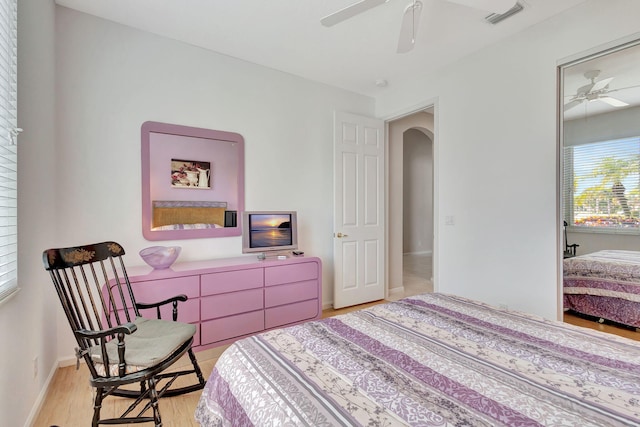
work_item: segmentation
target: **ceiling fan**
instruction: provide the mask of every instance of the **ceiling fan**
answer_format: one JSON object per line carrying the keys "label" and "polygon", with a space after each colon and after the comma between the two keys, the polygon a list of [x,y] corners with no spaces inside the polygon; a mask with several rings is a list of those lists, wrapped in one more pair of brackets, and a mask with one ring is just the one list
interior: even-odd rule
{"label": "ceiling fan", "polygon": [[609,85],[614,78],[612,77],[596,81],[596,78],[600,75],[600,70],[591,70],[584,73],[584,77],[592,82],[580,87],[577,91],[564,106],[564,112],[586,101],[601,101],[606,103],[615,107],[622,107],[630,104],[613,97],[607,95],[610,93],[629,88],[609,89]]}
{"label": "ceiling fan", "polygon": [[[413,0],[405,9],[402,19],[397,52],[404,53],[413,49],[415,42],[419,22],[423,4],[418,0]],[[366,11],[390,1],[391,0],[360,0],[321,19],[321,24],[327,27],[333,26]],[[516,4],[516,0],[444,0],[454,3],[495,13],[503,13],[509,10]]]}

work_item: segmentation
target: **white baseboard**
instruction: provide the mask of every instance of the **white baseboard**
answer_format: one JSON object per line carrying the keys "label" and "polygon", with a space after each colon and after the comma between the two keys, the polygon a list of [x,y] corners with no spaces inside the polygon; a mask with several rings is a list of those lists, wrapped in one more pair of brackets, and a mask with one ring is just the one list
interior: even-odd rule
{"label": "white baseboard", "polygon": [[26,427],[32,427],[35,421],[39,414],[47,394],[53,378],[59,366],[59,363],[53,365],[46,379],[40,392],[37,397],[35,402],[24,425]]}
{"label": "white baseboard", "polygon": [[389,288],[388,293],[389,295],[393,295],[399,293],[404,293],[404,286],[400,286],[400,287]]}
{"label": "white baseboard", "polygon": [[432,249],[427,251],[410,252],[406,252],[402,254],[404,255],[432,255],[433,253]]}
{"label": "white baseboard", "polygon": [[[58,367],[66,367],[75,365],[77,361],[76,357],[72,356],[67,356],[69,357],[62,358],[58,360]],[[80,362],[82,363],[84,362],[81,358]]]}

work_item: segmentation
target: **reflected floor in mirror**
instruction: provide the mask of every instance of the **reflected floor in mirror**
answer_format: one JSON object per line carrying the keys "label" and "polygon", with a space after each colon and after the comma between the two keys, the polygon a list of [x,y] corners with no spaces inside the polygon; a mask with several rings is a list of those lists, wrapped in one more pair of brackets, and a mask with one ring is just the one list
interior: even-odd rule
{"label": "reflected floor in mirror", "polygon": [[418,254],[412,253],[403,255],[403,292],[399,292],[389,295],[388,300],[397,300],[402,298],[419,294],[433,292],[432,254]]}

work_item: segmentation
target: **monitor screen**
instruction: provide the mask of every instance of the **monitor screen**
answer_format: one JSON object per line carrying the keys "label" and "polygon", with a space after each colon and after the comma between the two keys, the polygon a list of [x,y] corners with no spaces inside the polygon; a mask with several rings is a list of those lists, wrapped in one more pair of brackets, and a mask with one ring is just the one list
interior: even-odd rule
{"label": "monitor screen", "polygon": [[243,212],[243,253],[288,250],[297,248],[297,217],[296,212],[290,211],[281,211],[275,212],[261,211]]}

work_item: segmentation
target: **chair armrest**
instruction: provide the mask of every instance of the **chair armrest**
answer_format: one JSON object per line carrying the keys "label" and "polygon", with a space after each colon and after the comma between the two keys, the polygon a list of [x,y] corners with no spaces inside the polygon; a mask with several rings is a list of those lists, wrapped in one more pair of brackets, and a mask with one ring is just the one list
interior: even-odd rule
{"label": "chair armrest", "polygon": [[137,308],[142,309],[154,308],[158,307],[177,301],[183,302],[187,301],[188,297],[182,294],[157,302],[151,303],[137,302],[136,304]]}
{"label": "chair armrest", "polygon": [[177,321],[178,310],[177,312],[178,302],[184,302],[188,300],[188,296],[181,294],[158,302],[152,303],[143,303],[137,302],[135,306],[139,309],[143,309],[156,308],[157,316],[158,319],[161,319],[160,307],[170,303],[173,305],[172,316],[173,321]]}
{"label": "chair armrest", "polygon": [[115,327],[103,330],[95,331],[83,329],[77,331],[77,334],[83,338],[90,339],[99,339],[115,335],[119,333],[123,333],[129,335],[133,333],[137,330],[137,326],[133,323],[126,323]]}
{"label": "chair armrest", "polygon": [[[119,376],[124,376],[126,371],[126,365],[124,357],[125,353],[125,343],[124,336],[133,334],[139,328],[133,323],[126,323],[109,329],[97,331],[83,329],[75,331],[77,335],[90,341],[95,340],[99,341],[102,357],[104,364],[108,369],[109,363],[109,359],[105,345],[110,340],[106,339],[115,335],[118,342]],[[83,356],[89,365],[91,357],[89,349],[81,350],[76,347],[76,369],[79,369],[79,361]]]}
{"label": "chair armrest", "polygon": [[565,253],[565,254],[564,258],[571,257],[573,257],[577,255],[577,247],[579,247],[579,244],[566,244]]}

